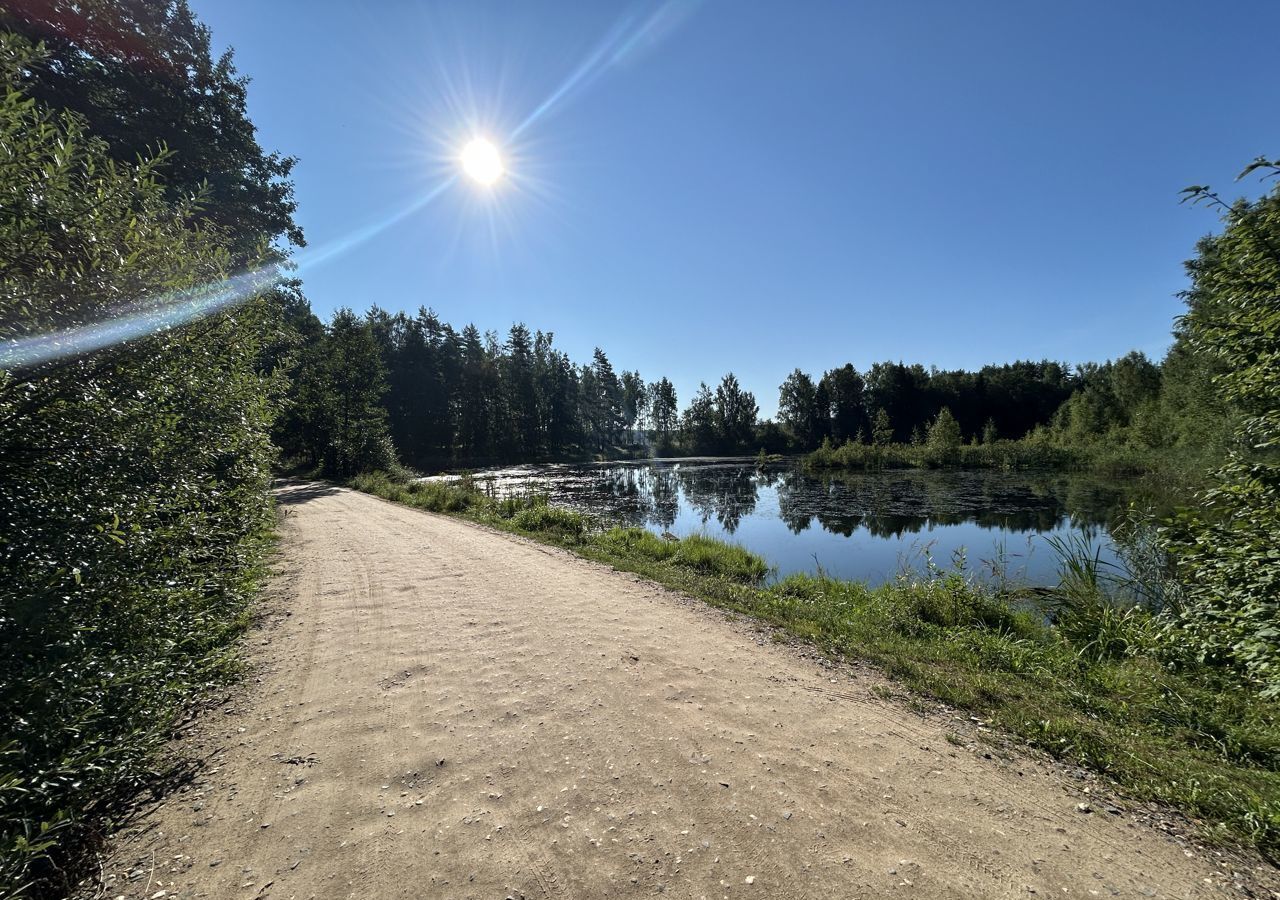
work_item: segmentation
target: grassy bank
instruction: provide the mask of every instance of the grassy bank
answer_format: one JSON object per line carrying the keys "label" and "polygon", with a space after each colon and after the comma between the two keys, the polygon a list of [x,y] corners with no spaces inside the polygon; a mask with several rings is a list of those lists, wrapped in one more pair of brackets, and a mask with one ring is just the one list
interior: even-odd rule
{"label": "grassy bank", "polygon": [[862,470],[916,468],[949,468],[1019,470],[1030,469],[1085,472],[1114,475],[1137,475],[1171,467],[1183,468],[1182,461],[1175,456],[1126,446],[1100,443],[1086,446],[1066,447],[1042,440],[997,440],[990,443],[941,448],[927,444],[891,444],[879,445],[850,442],[840,445],[827,443],[803,457],[807,467],[814,469],[837,469]]}
{"label": "grassy bank", "polygon": [[769,584],[765,562],[744,549],[702,536],[668,540],[639,529],[611,527],[535,496],[498,500],[476,489],[469,481],[412,483],[377,474],[356,478],[356,488],[411,506],[456,515],[553,544],[688,593],[711,604],[755,617],[845,658],[868,660],[914,691],[970,711],[1033,746],[1106,775],[1134,799],[1163,801],[1201,821],[1208,833],[1253,844],[1274,860],[1280,857],[1280,704],[1264,701],[1220,672],[1181,658],[1176,640],[1158,616],[1112,601],[1117,587],[1088,558],[1067,553],[1061,586],[1041,599],[1057,608],[1056,627],[1015,608],[1016,591],[978,584],[961,573],[937,572],[880,586],[800,575]]}

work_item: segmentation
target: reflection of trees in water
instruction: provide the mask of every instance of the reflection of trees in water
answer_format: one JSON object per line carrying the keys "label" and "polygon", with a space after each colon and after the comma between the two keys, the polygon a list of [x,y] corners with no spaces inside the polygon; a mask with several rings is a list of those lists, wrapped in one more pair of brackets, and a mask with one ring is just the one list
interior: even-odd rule
{"label": "reflection of trees in water", "polygon": [[796,472],[789,472],[776,479],[775,484],[780,517],[792,533],[798,535],[810,527],[813,521],[815,504],[803,496],[803,492],[794,489]]}
{"label": "reflection of trees in water", "polygon": [[755,511],[758,495],[755,467],[739,465],[718,465],[712,466],[682,467],[676,471],[688,505],[698,513],[704,525],[713,518],[730,534],[736,531],[743,517]]}
{"label": "reflection of trees in water", "polygon": [[671,530],[685,505],[706,523],[714,521],[731,534],[738,529],[743,518],[756,512],[760,489],[776,491],[780,519],[797,535],[817,522],[826,531],[848,537],[862,529],[874,536],[900,539],[932,527],[970,523],[1011,532],[1047,532],[1066,524],[1094,539],[1124,511],[1123,486],[1075,475],[982,472],[894,471],[811,476],[794,467],[728,463],[684,465],[619,464],[607,466],[559,467],[518,479],[527,487],[540,483],[556,501],[631,524]]}
{"label": "reflection of trees in water", "polygon": [[680,505],[679,483],[675,471],[669,468],[654,468],[648,470],[650,474],[650,494],[651,506],[648,519],[665,531],[669,531],[679,515]]}
{"label": "reflection of trees in water", "polygon": [[793,533],[800,533],[816,518],[825,530],[848,537],[861,528],[878,537],[900,538],[932,527],[974,523],[981,527],[1016,532],[1044,532],[1057,528],[1066,520],[1077,530],[1097,532],[1122,504],[1119,489],[1099,481],[1060,476],[1013,476],[996,473],[909,471],[841,474],[815,478],[795,469],[779,478],[777,488],[781,516]]}

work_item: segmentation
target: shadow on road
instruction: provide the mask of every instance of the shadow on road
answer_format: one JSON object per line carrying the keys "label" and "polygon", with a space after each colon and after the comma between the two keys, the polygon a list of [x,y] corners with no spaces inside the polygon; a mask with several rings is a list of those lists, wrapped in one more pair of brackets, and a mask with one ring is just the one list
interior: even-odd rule
{"label": "shadow on road", "polygon": [[287,479],[278,479],[274,485],[274,491],[277,503],[281,505],[296,505],[339,493],[339,488],[322,482],[298,481]]}

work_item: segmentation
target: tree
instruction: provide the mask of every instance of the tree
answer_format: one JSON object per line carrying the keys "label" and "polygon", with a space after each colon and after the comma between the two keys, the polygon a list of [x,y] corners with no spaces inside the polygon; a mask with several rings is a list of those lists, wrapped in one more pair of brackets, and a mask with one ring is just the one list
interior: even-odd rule
{"label": "tree", "polygon": [[672,434],[676,430],[679,419],[677,396],[673,384],[665,377],[650,386],[651,406],[651,416],[654,430],[658,437],[659,445],[664,447],[670,444]]}
{"label": "tree", "polygon": [[825,373],[822,380],[829,396],[830,408],[830,434],[837,444],[852,440],[860,430],[865,430],[868,424],[864,393],[865,385],[862,376],[850,363]]}
{"label": "tree", "polygon": [[932,456],[939,461],[945,462],[954,459],[962,443],[962,435],[960,427],[948,407],[943,407],[929,428],[925,443]]}
{"label": "tree", "polygon": [[512,425],[510,443],[516,455],[521,458],[528,458],[539,450],[541,440],[535,377],[533,340],[527,327],[521,323],[511,327],[505,349],[506,353],[502,367],[504,399]]}
{"label": "tree", "polygon": [[796,368],[779,387],[779,418],[782,425],[792,435],[795,442],[801,449],[812,449],[817,446],[826,433],[827,412],[819,407],[817,386],[809,375]]}
{"label": "tree", "polygon": [[866,402],[868,406],[885,410],[894,428],[895,441],[906,442],[918,429],[922,432],[936,413],[930,401],[928,388],[929,372],[919,365],[908,366],[901,363],[875,363],[868,372],[865,382]]}
{"label": "tree", "polygon": [[576,415],[579,403],[579,384],[576,369],[566,355],[553,348],[553,334],[539,331],[534,338],[535,380],[538,403],[547,450],[553,453],[565,452],[581,435],[581,426]]}
{"label": "tree", "polygon": [[733,373],[727,373],[722,379],[715,392],[714,409],[714,419],[717,445],[725,452],[739,452],[749,448],[752,440],[759,408],[753,395],[742,388]]}
{"label": "tree", "polygon": [[214,225],[226,236],[233,270],[260,261],[264,248],[280,236],[301,247],[304,234],[292,219],[296,206],[289,177],[296,159],[263,151],[247,113],[247,79],[237,74],[231,50],[213,60],[209,29],[195,18],[185,0],[47,0],[6,4],[0,11],[0,27],[46,45],[46,54],[22,72],[22,86],[29,95],[51,110],[74,112],[118,164],[131,165],[165,147],[170,154],[163,181],[166,197],[173,202],[203,190],[207,201],[189,217],[188,224]]}
{"label": "tree", "polygon": [[876,411],[872,426],[872,443],[878,446],[883,446],[893,442],[894,432],[892,424],[886,411],[882,408]]}
{"label": "tree", "polygon": [[1156,400],[1160,392],[1161,376],[1159,367],[1149,361],[1144,353],[1133,351],[1111,364],[1109,375],[1110,387],[1126,424],[1130,421],[1136,412],[1145,405]]}
{"label": "tree", "polygon": [[703,382],[682,416],[681,427],[684,442],[691,451],[700,453],[715,452],[718,446],[719,432],[717,427],[715,398],[708,386]]}
{"label": "tree", "polygon": [[[1189,345],[1219,362],[1221,368],[1213,382],[1223,398],[1241,411],[1235,444],[1215,476],[1216,485],[1200,497],[1201,509],[1187,513],[1168,531],[1185,593],[1176,610],[1174,639],[1184,646],[1189,642],[1202,658],[1236,667],[1268,697],[1280,696],[1280,568],[1276,559],[1276,537],[1280,531],[1280,361],[1280,187],[1276,186],[1263,199],[1226,205],[1207,187],[1188,188],[1187,197],[1218,206],[1226,224],[1221,234],[1204,239],[1187,267],[1193,283],[1186,295],[1187,311],[1182,323]],[[1257,160],[1244,173],[1260,170],[1280,176],[1280,161]]]}
{"label": "tree", "polygon": [[622,398],[621,403],[622,424],[627,431],[627,440],[632,442],[637,424],[642,420],[648,404],[647,386],[637,371],[624,371],[621,377]]}
{"label": "tree", "polygon": [[596,347],[589,371],[584,369],[583,388],[583,400],[589,433],[596,446],[602,449],[617,440],[622,421],[622,387],[604,351]]}
{"label": "tree", "polygon": [[477,328],[472,323],[464,328],[459,337],[460,351],[458,378],[452,395],[455,406],[458,431],[454,449],[465,459],[475,459],[487,457],[492,451],[491,436],[494,430],[494,407],[498,396],[497,379],[494,363]]}
{"label": "tree", "polygon": [[272,430],[272,438],[286,464],[301,463],[313,469],[322,462],[328,442],[328,433],[325,421],[325,380],[324,345],[326,333],[323,323],[315,316],[306,300],[299,293],[295,302],[283,305],[286,332],[292,340],[292,350],[284,366],[288,381],[287,390]]}
{"label": "tree", "polygon": [[396,460],[388,430],[386,411],[382,402],[386,392],[385,369],[371,322],[359,318],[350,309],[342,308],[334,313],[324,346],[324,362],[325,416],[329,439],[324,461],[326,470],[339,477],[349,477],[364,471],[389,468]]}

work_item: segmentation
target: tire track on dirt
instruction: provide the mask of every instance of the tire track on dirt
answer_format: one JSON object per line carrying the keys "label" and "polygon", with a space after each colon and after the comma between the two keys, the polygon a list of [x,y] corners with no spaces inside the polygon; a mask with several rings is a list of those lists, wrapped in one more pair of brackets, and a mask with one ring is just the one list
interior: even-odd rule
{"label": "tire track on dirt", "polygon": [[[195,898],[245,897],[270,881],[270,896],[330,898],[542,896],[595,898],[663,893],[675,897],[876,897],[909,890],[917,898],[1024,896],[1030,889],[1060,897],[1217,897],[1218,872],[1157,831],[1130,823],[1074,818],[1062,775],[1034,758],[1017,761],[1032,777],[1012,783],[998,768],[943,754],[947,727],[851,690],[814,686],[832,674],[788,647],[762,641],[751,628],[662,588],[550,548],[333,487],[285,487],[281,547],[291,573],[279,581],[280,603],[295,614],[271,633],[262,682],[227,715],[209,718],[205,740],[221,751],[198,829],[184,803],[162,804],[118,853],[158,861],[150,891]],[[141,897],[142,886],[123,877],[109,886],[109,896]],[[305,773],[281,762],[307,760]]]}

